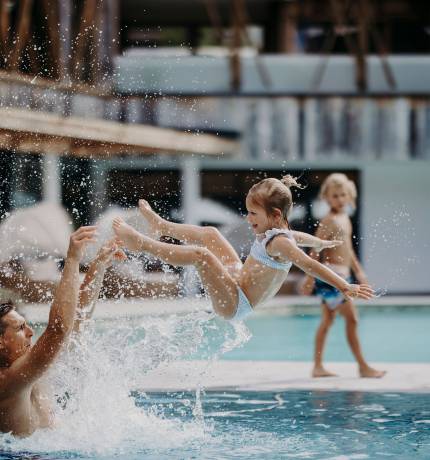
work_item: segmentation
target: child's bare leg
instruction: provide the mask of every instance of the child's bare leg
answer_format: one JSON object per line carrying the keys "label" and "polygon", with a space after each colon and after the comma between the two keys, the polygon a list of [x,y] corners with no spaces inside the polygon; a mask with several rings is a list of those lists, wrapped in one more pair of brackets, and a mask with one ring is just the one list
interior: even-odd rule
{"label": "child's bare leg", "polygon": [[148,222],[152,234],[158,236],[169,236],[184,242],[188,244],[192,244],[205,247],[211,251],[223,264],[228,266],[242,263],[236,252],[229,242],[225,239],[217,229],[209,226],[205,227],[195,225],[174,223],[164,219],[154,212],[146,200],[141,199],[139,202],[139,208],[142,214]]}
{"label": "child's bare leg", "polygon": [[182,246],[161,242],[141,234],[127,224],[120,218],[115,218],[113,222],[113,228],[115,233],[128,249],[135,251],[140,251],[148,253],[158,258],[164,262],[176,266],[184,266],[191,265],[195,266],[200,276],[204,287],[212,301],[213,307],[217,314],[227,319],[232,317],[236,311],[238,300],[238,294],[237,285],[233,279],[225,268],[215,255],[205,248],[189,245]]}
{"label": "child's bare leg", "polygon": [[321,306],[322,311],[320,324],[316,334],[315,342],[315,346],[314,367],[312,374],[313,377],[330,377],[337,375],[325,369],[322,363],[323,352],[327,335],[330,328],[335,318],[336,313],[332,310],[323,302]]}
{"label": "child's bare leg", "polygon": [[344,316],[346,324],[346,333],[349,345],[354,356],[359,366],[360,376],[370,378],[380,378],[385,375],[386,371],[379,371],[369,366],[363,356],[358,336],[358,315],[354,304],[349,300],[344,302],[339,312]]}

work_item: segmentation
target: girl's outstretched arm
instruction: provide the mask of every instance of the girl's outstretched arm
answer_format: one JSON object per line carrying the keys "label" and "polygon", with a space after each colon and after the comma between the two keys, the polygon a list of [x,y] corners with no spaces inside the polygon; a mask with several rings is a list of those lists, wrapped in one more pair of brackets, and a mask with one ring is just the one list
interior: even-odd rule
{"label": "girl's outstretched arm", "polygon": [[303,247],[311,247],[314,251],[319,252],[323,250],[323,249],[336,247],[344,243],[342,240],[326,240],[322,239],[317,236],[314,236],[304,232],[296,231],[292,231],[294,238],[296,241],[298,246]]}
{"label": "girl's outstretched arm", "polygon": [[365,284],[358,285],[349,283],[325,266],[310,257],[301,250],[290,240],[286,238],[277,237],[268,246],[268,252],[271,256],[283,258],[289,260],[309,275],[318,278],[335,287],[340,291],[348,298],[353,298],[358,297],[364,299],[370,299],[374,297],[374,293],[371,287]]}

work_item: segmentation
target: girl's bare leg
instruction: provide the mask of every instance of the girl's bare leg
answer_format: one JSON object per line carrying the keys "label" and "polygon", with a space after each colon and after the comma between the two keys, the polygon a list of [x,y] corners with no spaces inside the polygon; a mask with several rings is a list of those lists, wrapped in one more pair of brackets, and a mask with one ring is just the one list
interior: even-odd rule
{"label": "girl's bare leg", "polygon": [[332,309],[331,311],[325,303],[321,303],[321,320],[316,336],[315,341],[315,345],[314,366],[312,374],[313,377],[332,377],[337,375],[325,369],[322,363],[323,352],[328,332],[335,318],[336,313]]}
{"label": "girl's bare leg", "polygon": [[233,317],[236,311],[238,300],[238,295],[237,284],[217,257],[210,251],[206,248],[197,246],[187,245],[183,246],[160,242],[141,234],[127,224],[120,218],[115,218],[113,222],[113,228],[116,235],[124,244],[129,249],[133,251],[140,251],[148,253],[158,258],[164,262],[176,266],[184,266],[191,265],[195,266],[199,274],[204,287],[212,302],[214,310],[221,316],[227,319]]}
{"label": "girl's bare leg", "polygon": [[180,224],[168,221],[164,219],[154,212],[146,200],[141,199],[139,202],[139,208],[142,214],[149,224],[151,232],[154,236],[169,236],[189,244],[206,247],[210,251],[226,266],[231,266],[242,262],[236,252],[229,242],[225,239],[217,229],[209,226],[205,227],[187,224]]}
{"label": "girl's bare leg", "polygon": [[358,315],[354,304],[348,300],[341,306],[340,313],[344,316],[346,325],[346,333],[349,345],[354,356],[359,366],[360,376],[370,378],[380,378],[384,376],[386,372],[384,371],[379,371],[369,366],[365,360],[362,352],[358,336]]}

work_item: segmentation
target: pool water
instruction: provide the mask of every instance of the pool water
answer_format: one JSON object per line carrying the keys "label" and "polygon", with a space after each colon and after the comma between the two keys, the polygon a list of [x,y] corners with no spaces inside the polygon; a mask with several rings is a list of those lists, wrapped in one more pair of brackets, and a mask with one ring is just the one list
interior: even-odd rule
{"label": "pool water", "polygon": [[[415,309],[411,308],[367,309],[360,313],[359,334],[364,355],[370,362],[430,362],[430,349],[428,335],[430,327],[430,308]],[[320,321],[319,315],[306,314],[287,316],[265,315],[250,317],[245,323],[251,333],[251,339],[243,345],[222,355],[221,359],[244,360],[276,360],[313,361],[313,355],[314,337]],[[343,318],[338,316],[329,332],[324,356],[326,361],[350,361],[354,360],[347,343]],[[213,331],[213,336],[218,333]]]}
{"label": "pool water", "polygon": [[49,460],[69,458],[88,459],[188,459],[192,458],[205,459],[283,459],[287,458],[347,460],[384,458],[403,459],[430,459],[430,398],[423,394],[371,393],[352,392],[290,391],[283,393],[251,392],[241,393],[208,393],[202,395],[200,412],[196,413],[196,395],[184,393],[146,395],[134,392],[135,403],[146,413],[156,414],[159,419],[179,421],[185,432],[190,421],[198,419],[202,429],[188,436],[178,432],[179,441],[173,446],[171,437],[154,436],[141,442],[125,445],[110,454],[108,450],[102,454],[85,454],[72,450],[65,452],[19,452],[10,450],[7,444],[1,447],[0,459],[32,459]]}

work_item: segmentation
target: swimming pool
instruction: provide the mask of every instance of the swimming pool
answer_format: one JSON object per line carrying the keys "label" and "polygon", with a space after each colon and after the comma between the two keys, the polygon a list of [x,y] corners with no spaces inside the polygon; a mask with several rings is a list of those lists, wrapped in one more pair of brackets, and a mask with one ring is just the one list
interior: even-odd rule
{"label": "swimming pool", "polygon": [[[248,360],[285,360],[310,361],[312,357],[313,339],[320,316],[313,314],[255,316],[239,328],[203,312],[159,317],[144,316],[112,321],[95,321],[85,333],[82,341],[55,372],[54,379],[58,395],[68,395],[65,409],[58,409],[59,426],[52,431],[41,431],[24,440],[17,440],[4,435],[0,437],[0,459],[27,458],[49,460],[69,458],[116,459],[132,460],[143,459],[224,458],[253,459],[303,458],[316,459],[359,459],[389,457],[397,459],[430,459],[430,399],[427,394],[387,392],[371,393],[353,391],[345,392],[291,390],[287,392],[206,392],[202,389],[196,393],[144,393],[137,391],[141,377],[159,365],[197,357],[201,359]],[[427,341],[430,318],[430,309],[391,308],[387,309],[367,309],[362,313],[360,336],[370,361],[429,362]],[[340,318],[333,327],[327,349],[327,360],[352,361],[344,337],[343,322]]]}
{"label": "swimming pool", "polygon": [[[396,308],[392,307],[381,309],[364,308],[360,313],[359,334],[364,354],[369,361],[380,362],[430,362],[429,330],[430,326],[430,308]],[[278,360],[313,361],[313,344],[315,335],[320,319],[319,315],[309,314],[287,316],[275,315],[264,315],[251,317],[245,322],[251,333],[251,339],[241,347],[235,349],[223,355],[222,359],[245,360]],[[354,359],[349,349],[345,335],[343,318],[338,317],[331,329],[328,336],[325,352],[325,361],[353,361]]]}
{"label": "swimming pool", "polygon": [[[417,394],[338,392],[318,392],[291,391],[284,393],[249,392],[245,393],[210,393],[202,395],[201,412],[196,411],[196,394],[183,393],[146,395],[141,393],[134,393],[135,402],[139,409],[148,414],[156,414],[160,426],[170,420],[177,426],[169,431],[158,429],[154,422],[147,426],[148,435],[120,445],[115,444],[116,438],[112,437],[112,448],[106,445],[104,450],[84,453],[74,449],[45,452],[8,450],[8,446],[3,443],[0,459],[38,459],[49,460],[69,458],[90,459],[125,459],[129,460],[198,458],[203,459],[273,459],[294,458],[317,459],[373,459],[377,458],[412,459],[430,459],[430,399],[427,395]],[[27,441],[27,446],[31,446],[31,441]]]}

